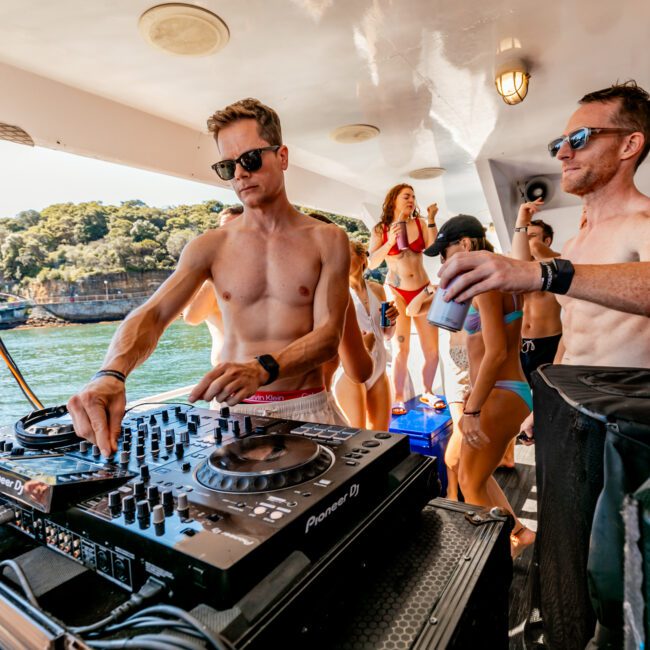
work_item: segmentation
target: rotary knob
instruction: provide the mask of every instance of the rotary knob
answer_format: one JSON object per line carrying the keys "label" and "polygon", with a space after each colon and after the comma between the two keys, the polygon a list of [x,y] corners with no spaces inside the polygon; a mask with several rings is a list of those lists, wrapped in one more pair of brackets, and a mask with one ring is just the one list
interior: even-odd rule
{"label": "rotary knob", "polygon": [[187,517],[189,513],[189,505],[188,501],[187,494],[183,492],[178,494],[177,501],[177,511],[179,515],[183,518]]}
{"label": "rotary knob", "polygon": [[82,440],[79,444],[79,451],[82,453],[87,453],[90,445],[89,445],[88,441],[84,440]]}

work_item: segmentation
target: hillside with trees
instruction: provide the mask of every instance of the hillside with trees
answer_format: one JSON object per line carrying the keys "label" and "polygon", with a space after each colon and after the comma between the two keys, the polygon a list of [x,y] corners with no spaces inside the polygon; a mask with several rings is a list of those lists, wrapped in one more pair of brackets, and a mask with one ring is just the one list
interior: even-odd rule
{"label": "hillside with trees", "polygon": [[[0,218],[0,279],[6,291],[28,291],[33,285],[52,280],[74,283],[85,278],[107,274],[173,270],[186,243],[206,230],[218,227],[220,211],[226,206],[218,201],[208,201],[198,204],[159,208],[150,207],[140,200],[130,200],[118,205],[105,205],[100,202],[54,204],[40,211],[30,210],[24,211],[13,217]],[[368,241],[369,232],[363,223],[353,218],[321,212],[353,236]]]}

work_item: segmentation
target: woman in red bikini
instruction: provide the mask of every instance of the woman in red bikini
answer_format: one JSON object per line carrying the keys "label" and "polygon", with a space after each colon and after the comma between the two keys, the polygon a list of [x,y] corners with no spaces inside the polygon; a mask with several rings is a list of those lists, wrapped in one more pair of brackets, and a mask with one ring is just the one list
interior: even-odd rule
{"label": "woman in red bikini", "polygon": [[[393,364],[393,381],[395,392],[395,401],[392,412],[396,415],[405,413],[404,394],[410,344],[411,318],[406,315],[406,306],[430,283],[423,264],[422,251],[434,242],[436,232],[435,219],[438,209],[436,203],[428,207],[427,221],[421,217],[417,207],[413,188],[406,184],[399,184],[389,191],[383,204],[381,221],[373,228],[370,243],[369,268],[377,268],[385,260],[388,266],[387,284],[392,291],[399,314],[397,321],[395,338],[397,346],[397,352]],[[425,360],[423,372],[424,399],[432,400],[432,387],[438,363],[438,330],[427,322],[425,314],[413,318],[420,340]],[[408,248],[400,251],[397,245],[397,235],[401,227],[400,221],[406,222]]]}

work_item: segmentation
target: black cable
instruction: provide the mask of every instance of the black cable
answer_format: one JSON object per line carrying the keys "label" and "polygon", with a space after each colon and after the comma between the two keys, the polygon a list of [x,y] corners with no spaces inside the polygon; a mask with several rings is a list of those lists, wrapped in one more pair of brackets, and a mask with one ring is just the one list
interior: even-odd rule
{"label": "black cable", "polygon": [[25,595],[32,605],[39,608],[39,605],[36,597],[30,585],[27,577],[18,563],[10,559],[8,559],[0,562],[0,567],[3,571],[7,567],[12,569],[18,578],[19,581]]}
{"label": "black cable", "polygon": [[215,635],[209,628],[196,618],[184,610],[175,606],[165,605],[154,605],[138,612],[138,616],[152,614],[164,614],[181,619],[186,622],[201,633],[204,638],[209,641],[212,647],[216,650],[233,650],[234,646],[226,639],[219,635]]}
{"label": "black cable", "polygon": [[125,414],[134,409],[143,406],[170,406],[179,405],[186,406],[191,408],[195,406],[195,405],[189,403],[183,402],[142,402],[133,405],[125,410]]}
{"label": "black cable", "polygon": [[127,614],[147,600],[150,600],[164,593],[167,589],[166,585],[155,579],[150,577],[140,589],[139,591],[131,595],[130,599],[121,605],[112,610],[108,616],[90,625],[74,627],[69,628],[71,632],[77,634],[85,634],[97,631],[116,621]]}
{"label": "black cable", "polygon": [[0,339],[0,355],[5,362],[16,382],[26,398],[30,403],[34,409],[42,409],[43,405],[27,383],[17,365],[13,359],[2,339]]}
{"label": "black cable", "polygon": [[[129,648],[152,647],[166,650],[167,648],[175,650],[205,650],[205,644],[200,645],[190,640],[168,634],[142,634],[127,639],[115,640],[91,641],[86,643],[92,647],[101,648]],[[152,645],[143,646],[143,642]]]}
{"label": "black cable", "polygon": [[184,621],[176,621],[165,619],[158,617],[139,617],[135,614],[134,616],[122,622],[107,626],[103,631],[93,633],[96,634],[111,634],[127,628],[132,629],[136,629],[149,627],[153,628],[158,627],[164,627],[181,630],[185,633],[195,636],[202,636],[200,632],[189,626]]}

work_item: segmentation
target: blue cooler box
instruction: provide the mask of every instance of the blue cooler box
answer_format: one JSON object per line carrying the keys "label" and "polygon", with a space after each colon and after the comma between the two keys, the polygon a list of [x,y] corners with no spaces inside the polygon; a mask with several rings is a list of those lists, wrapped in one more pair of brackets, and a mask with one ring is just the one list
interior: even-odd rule
{"label": "blue cooler box", "polygon": [[[421,402],[418,396],[406,402],[407,413],[400,416],[392,416],[389,429],[393,433],[403,433],[409,436],[410,446],[412,451],[423,455],[434,456],[438,458],[438,469],[442,490],[441,495],[446,495],[447,481],[446,467],[444,463],[444,455],[448,440],[452,432],[453,425],[449,409],[446,405],[444,410],[437,411]],[[444,400],[443,396],[438,396]]]}

